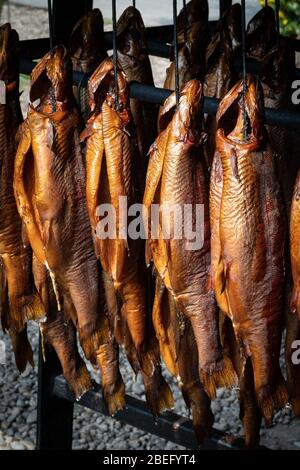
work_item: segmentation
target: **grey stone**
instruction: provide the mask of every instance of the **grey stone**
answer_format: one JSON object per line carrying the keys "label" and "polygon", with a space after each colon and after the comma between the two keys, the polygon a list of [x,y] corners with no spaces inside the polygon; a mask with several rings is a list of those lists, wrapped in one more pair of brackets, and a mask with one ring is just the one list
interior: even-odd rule
{"label": "grey stone", "polygon": [[32,424],[36,422],[37,418],[37,412],[35,409],[31,411],[28,415],[26,419],[27,424]]}
{"label": "grey stone", "polygon": [[26,447],[21,443],[17,441],[12,441],[11,444],[11,448],[14,450],[26,450]]}
{"label": "grey stone", "polygon": [[7,419],[7,423],[10,424],[14,421],[19,414],[20,413],[20,409],[18,407],[14,407],[11,412],[10,416]]}

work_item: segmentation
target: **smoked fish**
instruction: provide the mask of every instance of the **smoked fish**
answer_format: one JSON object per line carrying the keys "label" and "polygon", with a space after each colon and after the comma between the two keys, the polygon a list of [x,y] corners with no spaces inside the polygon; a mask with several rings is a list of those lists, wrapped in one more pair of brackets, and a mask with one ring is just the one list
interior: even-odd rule
{"label": "smoked fish", "polygon": [[[131,129],[133,125],[129,106],[127,81],[124,72],[118,67],[118,102],[116,103],[116,93],[114,79],[114,68],[112,59],[105,59],[89,80],[90,105],[93,112],[81,137],[82,141],[86,139],[86,165],[87,171],[86,190],[87,204],[94,241],[95,251],[101,263],[105,279],[106,296],[113,333],[116,341],[123,345],[131,363],[135,369],[141,370],[144,381],[147,400],[154,415],[158,415],[163,409],[170,408],[173,403],[171,391],[162,377],[158,344],[152,331],[147,304],[147,274],[144,262],[144,240],[134,239],[127,234],[130,217],[127,224],[127,209],[142,200],[137,169],[138,149],[131,134]],[[107,208],[107,203],[113,212],[113,232],[105,236],[105,226],[102,221],[101,207]]]}
{"label": "smoked fish", "polygon": [[26,119],[20,129],[20,139],[15,160],[14,183],[15,196],[19,213],[24,223],[29,241],[37,260],[46,267],[51,278],[59,312],[64,304],[71,308],[63,310],[65,314],[74,309],[75,320],[79,335],[81,345],[88,360],[105,340],[105,331],[102,327],[106,317],[99,309],[99,274],[91,236],[85,197],[85,169],[80,147],[79,137],[82,126],[81,119],[74,100],[72,89],[72,67],[71,60],[64,46],[57,46],[52,53],[47,53],[32,71],[30,97],[31,101]]}
{"label": "smoked fish", "polygon": [[[236,82],[238,77],[234,67],[234,62],[238,52],[241,40],[241,9],[240,4],[234,4],[225,12],[218,25],[217,30],[207,48],[206,55],[206,72],[204,80],[204,95],[211,98],[222,99],[225,95]],[[215,149],[216,120],[214,115],[207,115],[205,121],[205,130],[208,134],[207,147],[208,156],[207,157],[208,165],[210,166],[214,155]]]}
{"label": "smoked fish", "polygon": [[[277,126],[267,126],[271,147],[276,157],[276,162],[286,209],[286,217],[281,224],[289,223],[290,242],[287,246],[286,255],[286,270],[285,274],[286,282],[286,335],[285,354],[288,386],[290,395],[290,402],[296,415],[300,416],[300,367],[293,363],[292,357],[295,352],[293,345],[299,339],[300,321],[295,313],[297,309],[298,286],[297,263],[297,238],[298,234],[297,219],[299,184],[299,177],[296,177],[300,167],[299,162],[298,150],[300,143],[300,133],[298,129],[288,129]],[[260,62],[262,66],[261,81],[264,93],[264,103],[267,108],[280,109],[289,111],[293,110],[293,106],[291,94],[293,90],[292,85],[295,75],[295,50],[291,39],[286,37],[278,36],[274,12],[271,8],[264,8],[257,14],[249,24],[247,34],[247,49],[248,56]]]}
{"label": "smoked fish", "polygon": [[177,380],[187,407],[192,413],[193,426],[198,442],[201,443],[205,437],[209,437],[214,421],[214,417],[210,407],[210,400],[208,396],[205,392],[199,379],[197,347],[191,325],[190,321],[185,318],[177,309],[173,296],[163,284],[160,276],[156,276],[156,282],[155,295],[153,307],[153,323],[157,337],[159,341],[160,349],[163,360],[168,370]]}
{"label": "smoked fish", "polygon": [[292,360],[296,347],[298,347],[300,339],[300,298],[299,294],[300,290],[300,254],[299,250],[300,220],[300,170],[298,173],[294,189],[291,207],[290,230],[290,247],[291,263],[293,282],[293,289],[291,299],[290,311],[288,313],[285,351],[287,371],[287,378],[290,396],[290,401],[296,416],[300,418],[300,364]]}
{"label": "smoked fish", "polygon": [[284,324],[284,292],[285,246],[284,207],[276,172],[274,157],[268,142],[262,119],[263,102],[261,89],[258,82],[252,76],[248,76],[245,97],[245,110],[247,117],[247,138],[244,134],[243,81],[238,82],[222,100],[217,113],[216,151],[213,164],[210,195],[212,278],[218,304],[221,310],[231,319],[238,348],[239,355],[242,359],[240,379],[251,382],[251,372],[249,360],[253,369],[253,384],[255,392],[255,402],[250,395],[246,409],[248,414],[256,417],[254,422],[248,419],[249,445],[258,439],[254,435],[259,427],[256,405],[268,423],[272,420],[273,413],[287,403],[288,397],[285,383],[279,365],[279,360],[282,332]]}
{"label": "smoked fish", "polygon": [[[146,32],[144,23],[140,13],[135,7],[129,6],[120,17],[117,24],[117,37],[118,61],[123,70],[126,75],[127,82],[135,82],[150,86],[154,86],[152,71],[147,48]],[[146,176],[147,163],[148,161],[147,154],[151,145],[156,137],[157,130],[156,128],[157,124],[158,106],[155,104],[147,103],[130,97],[130,107],[136,131],[136,136],[140,154],[142,159],[141,166],[138,170],[143,177],[143,183]]]}
{"label": "smoked fish", "polygon": [[87,390],[91,388],[92,384],[90,376],[86,366],[78,351],[76,329],[75,325],[76,315],[73,308],[68,310],[68,306],[65,302],[63,307],[65,315],[58,311],[56,298],[49,272],[45,264],[40,263],[34,254],[33,257],[32,267],[35,285],[41,297],[46,314],[46,320],[40,324],[40,329],[42,340],[44,361],[47,361],[48,351],[52,348],[54,348],[62,367],[63,374],[75,396],[78,400]]}
{"label": "smoked fish", "polygon": [[22,116],[19,99],[19,38],[17,33],[8,23],[0,26],[0,76],[1,82],[0,125],[0,270],[1,274],[0,291],[0,312],[3,329],[8,330],[11,338],[17,366],[22,373],[25,369],[27,362],[33,364],[32,351],[26,334],[26,324],[28,320],[39,320],[45,316],[44,308],[37,292],[34,287],[31,262],[32,256],[30,247],[24,245],[22,234],[22,222],[17,210],[13,188],[14,163],[16,150],[16,136],[19,125],[22,121]]}
{"label": "smoked fish", "polygon": [[85,120],[87,119],[90,113],[88,102],[88,93],[85,85],[87,82],[88,77],[107,56],[104,40],[104,25],[102,13],[99,9],[96,8],[91,10],[78,21],[72,31],[69,43],[69,50],[72,58],[73,70],[87,74],[85,81],[86,83],[81,83],[77,86],[73,85],[73,91],[76,99],[80,107],[81,112]]}
{"label": "smoked fish", "polygon": [[[210,249],[209,204],[208,195],[209,185],[202,145],[203,135],[201,128],[203,104],[203,95],[201,83],[195,79],[188,82],[181,91],[179,105],[167,127],[160,133],[151,149],[143,204],[146,218],[151,221],[152,204],[159,204],[161,209],[160,217],[156,230],[149,232],[146,256],[148,264],[152,258],[155,267],[165,286],[173,296],[177,308],[191,323],[198,351],[199,373],[202,384],[209,397],[214,398],[217,386],[232,386],[237,380],[229,359],[223,356],[218,327],[219,316],[210,277]],[[195,246],[189,246],[188,232],[177,236],[178,225],[183,228],[183,219],[174,213],[163,210],[177,206],[183,215],[184,207],[189,204],[193,212],[189,221],[194,235],[201,234],[203,240],[197,240]],[[172,94],[164,103],[161,119],[176,107],[175,94]],[[198,204],[203,207],[203,221],[198,215],[199,222],[196,226],[195,213]]]}

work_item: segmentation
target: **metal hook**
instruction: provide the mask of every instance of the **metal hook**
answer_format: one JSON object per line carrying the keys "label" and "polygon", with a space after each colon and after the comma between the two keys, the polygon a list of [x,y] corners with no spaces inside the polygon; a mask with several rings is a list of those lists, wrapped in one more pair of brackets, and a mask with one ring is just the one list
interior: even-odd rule
{"label": "metal hook", "polygon": [[116,0],[112,0],[112,9],[113,31],[113,58],[114,70],[115,92],[115,109],[118,109],[119,98],[118,79],[118,65],[117,44],[117,32],[116,11]]}
{"label": "metal hook", "polygon": [[177,0],[173,0],[173,16],[174,36],[173,40],[174,44],[174,50],[175,70],[175,88],[176,102],[176,106],[178,106],[179,102],[179,77],[178,56],[178,48],[177,27]]}
{"label": "metal hook", "polygon": [[247,137],[247,117],[245,101],[246,97],[247,89],[247,80],[246,57],[246,19],[245,4],[245,0],[241,0],[241,9],[242,43],[242,63],[243,85],[243,121],[244,139],[248,138]]}
{"label": "metal hook", "polygon": [[[50,56],[52,57],[54,56],[53,43],[53,19],[52,4],[51,0],[48,0],[48,12],[49,32],[50,52]],[[51,86],[50,93],[51,94],[51,98],[52,112],[56,112],[56,101],[55,92],[53,86]]]}

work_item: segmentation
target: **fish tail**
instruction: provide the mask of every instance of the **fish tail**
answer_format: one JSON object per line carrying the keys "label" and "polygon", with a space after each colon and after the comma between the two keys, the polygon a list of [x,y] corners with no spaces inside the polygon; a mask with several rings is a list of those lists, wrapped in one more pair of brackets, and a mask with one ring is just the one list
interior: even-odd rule
{"label": "fish tail", "polygon": [[300,418],[300,395],[299,397],[291,398],[291,403],[292,409],[294,413],[297,418]]}
{"label": "fish tail", "polygon": [[72,376],[72,380],[68,380],[68,383],[70,387],[73,391],[77,400],[78,400],[92,387],[92,383],[90,375],[87,368],[85,364],[81,359],[80,363],[73,377]]}
{"label": "fish tail", "polygon": [[284,407],[288,402],[288,392],[286,383],[280,371],[275,386],[271,389],[267,385],[257,392],[257,396],[258,404],[264,417],[267,424],[271,424],[273,418],[274,412],[278,411]]}
{"label": "fish tail", "polygon": [[28,339],[26,326],[22,331],[18,332],[14,330],[10,330],[10,334],[12,342],[13,350],[14,352],[16,365],[21,374],[24,372],[28,363],[34,368],[34,362],[32,349]]}
{"label": "fish tail", "polygon": [[225,356],[220,360],[209,367],[209,370],[200,369],[200,378],[204,388],[209,397],[212,399],[216,398],[216,389],[221,387],[232,388],[237,385],[238,381],[236,373],[234,369],[231,361],[229,357]]}
{"label": "fish tail", "polygon": [[145,391],[146,400],[149,407],[154,417],[158,417],[163,411],[170,409],[174,406],[174,401],[172,392],[169,386],[163,377],[160,365],[156,365],[153,372],[151,376],[147,375],[142,372],[143,379]]}
{"label": "fish tail", "polygon": [[39,294],[36,292],[28,295],[23,295],[17,298],[10,298],[10,317],[12,325],[17,331],[22,331],[26,322],[32,320],[37,321],[43,319],[45,316],[45,310],[42,304]]}
{"label": "fish tail", "polygon": [[108,332],[106,328],[102,328],[99,326],[91,328],[84,328],[86,329],[79,328],[80,343],[86,358],[89,360],[98,349],[102,345],[109,341],[109,336]]}
{"label": "fish tail", "polygon": [[102,390],[103,398],[108,410],[110,416],[113,416],[117,412],[125,408],[126,404],[125,397],[125,386],[120,372],[116,381],[114,384],[102,384]]}
{"label": "fish tail", "polygon": [[214,424],[214,416],[211,410],[210,404],[210,400],[204,391],[201,384],[200,384],[199,380],[190,384],[182,384],[181,390],[185,402],[192,414],[193,427],[195,432],[198,444],[201,444],[204,440],[210,436],[213,424]]}

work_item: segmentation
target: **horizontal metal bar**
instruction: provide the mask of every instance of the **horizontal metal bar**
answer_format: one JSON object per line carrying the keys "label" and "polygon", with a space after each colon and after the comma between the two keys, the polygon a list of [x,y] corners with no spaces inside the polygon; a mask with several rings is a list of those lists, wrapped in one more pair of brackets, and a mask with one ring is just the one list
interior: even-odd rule
{"label": "horizontal metal bar", "polygon": [[[149,433],[165,439],[187,448],[192,449],[198,448],[193,429],[191,420],[183,418],[175,413],[169,412],[165,412],[155,421],[145,402],[130,396],[126,395],[126,408],[118,412],[113,416],[116,420],[130,425]],[[243,439],[234,437],[217,430],[213,429],[212,433],[210,438],[205,440],[200,447],[201,450],[238,450],[244,448],[244,443]],[[77,403],[96,412],[99,412],[108,417],[108,415],[106,407],[102,397],[101,388],[98,384],[95,384],[93,389],[87,392]],[[63,398],[74,403],[74,397],[62,375],[54,378],[53,385],[52,394],[59,398]]]}
{"label": "horizontal metal bar", "polygon": [[[152,103],[163,104],[165,100],[172,92],[172,91],[166,89],[135,83],[130,83],[130,96],[139,100]],[[267,108],[265,110],[265,120],[267,124],[279,126],[292,129],[300,129],[300,112],[275,110]],[[219,102],[218,100],[211,98],[205,97],[204,104],[204,112],[208,114],[214,114],[217,110]],[[33,61],[26,59],[21,59],[20,68],[20,72],[26,74],[30,74],[35,64]],[[85,74],[78,72],[74,72],[73,78],[75,84],[79,84],[83,78],[87,78]]]}
{"label": "horizontal metal bar", "polygon": [[[39,58],[45,54],[49,49],[49,41],[48,37],[43,39],[21,41],[21,56],[30,59]],[[153,37],[149,38],[148,43],[148,48],[149,54],[155,56],[163,58],[169,58],[169,47],[167,43],[162,41],[153,34]],[[262,64],[252,59],[247,59],[247,71],[258,74],[262,71]],[[112,32],[105,32],[105,47],[108,51],[112,49]],[[237,59],[235,62],[235,68],[237,71],[241,70],[241,60]],[[300,69],[296,67],[294,77],[296,79],[300,79]],[[57,43],[56,39],[53,43]]]}

